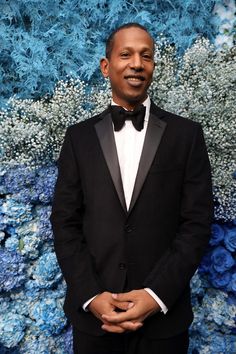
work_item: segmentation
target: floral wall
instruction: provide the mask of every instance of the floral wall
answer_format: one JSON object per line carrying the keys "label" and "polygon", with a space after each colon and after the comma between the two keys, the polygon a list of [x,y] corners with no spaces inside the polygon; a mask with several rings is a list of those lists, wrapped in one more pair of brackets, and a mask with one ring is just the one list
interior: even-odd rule
{"label": "floral wall", "polygon": [[71,330],[62,310],[65,292],[65,285],[54,254],[52,230],[49,221],[53,192],[57,174],[57,160],[66,127],[76,122],[86,119],[105,108],[109,102],[110,94],[109,83],[102,78],[98,68],[99,60],[104,54],[104,42],[111,30],[126,22],[139,22],[147,27],[156,41],[156,68],[150,94],[153,99],[160,107],[200,122],[203,127],[212,168],[214,190],[215,216],[210,244],[199,268],[192,280],[192,300],[195,317],[190,332],[191,338],[189,354],[236,353],[236,328],[235,324],[236,302],[235,252],[236,248],[236,199],[235,142],[236,130],[234,85],[236,73],[235,46],[235,2],[231,0],[212,1],[186,0],[159,1],[147,0],[99,0],[40,0],[0,0],[0,152],[1,156],[0,185],[0,353],[47,354],[51,353],[64,354],[72,353],[72,341]]}

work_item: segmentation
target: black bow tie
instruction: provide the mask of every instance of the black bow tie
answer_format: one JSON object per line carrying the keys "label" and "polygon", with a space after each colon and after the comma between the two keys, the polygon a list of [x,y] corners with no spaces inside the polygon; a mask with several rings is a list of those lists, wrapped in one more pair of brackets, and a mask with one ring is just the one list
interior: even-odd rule
{"label": "black bow tie", "polygon": [[120,131],[122,128],[126,120],[131,120],[136,130],[140,131],[143,129],[144,123],[144,119],[145,115],[146,107],[142,105],[137,106],[133,111],[128,111],[123,108],[124,107],[113,105],[111,105],[110,108],[115,131]]}

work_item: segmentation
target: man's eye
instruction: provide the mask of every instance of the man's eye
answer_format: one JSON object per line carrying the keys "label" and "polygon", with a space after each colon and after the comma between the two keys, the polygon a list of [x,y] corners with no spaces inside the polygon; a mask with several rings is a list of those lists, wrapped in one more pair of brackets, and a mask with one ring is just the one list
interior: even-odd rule
{"label": "man's eye", "polygon": [[129,53],[125,52],[126,53],[121,53],[121,57],[128,57],[129,55]]}
{"label": "man's eye", "polygon": [[143,58],[151,60],[152,58],[152,56],[148,54],[143,54]]}

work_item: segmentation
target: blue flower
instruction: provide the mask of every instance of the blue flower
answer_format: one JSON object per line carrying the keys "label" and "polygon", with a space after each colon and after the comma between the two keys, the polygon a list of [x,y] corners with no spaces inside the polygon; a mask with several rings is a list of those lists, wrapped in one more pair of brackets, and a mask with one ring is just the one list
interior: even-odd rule
{"label": "blue flower", "polygon": [[66,352],[58,351],[56,351],[54,339],[52,337],[48,338],[48,336],[42,335],[42,332],[40,332],[36,335],[35,333],[27,333],[27,337],[26,335],[24,339],[20,345],[20,353],[35,354],[35,353],[42,354],[52,354],[50,353],[66,354]]}
{"label": "blue flower", "polygon": [[8,348],[4,346],[0,343],[0,353],[3,354],[19,354],[19,350],[17,348],[13,348],[9,349]]}
{"label": "blue flower", "polygon": [[236,272],[235,272],[231,275],[231,279],[227,290],[230,291],[232,291],[235,295],[236,293]]}
{"label": "blue flower", "polygon": [[39,327],[39,329],[49,335],[52,334],[59,334],[63,329],[66,325],[67,321],[64,314],[61,303],[57,303],[54,299],[45,298],[41,302],[37,303],[31,308],[30,313],[31,318],[35,319],[36,323],[35,325]]}
{"label": "blue flower", "polygon": [[24,331],[26,326],[25,317],[21,315],[10,312],[3,315],[1,315],[0,322],[0,342],[5,346],[9,348],[15,347],[21,340],[24,336]]}
{"label": "blue flower", "polygon": [[63,336],[65,347],[68,350],[68,354],[73,354],[73,340],[72,331],[72,327],[70,326],[67,330]]}
{"label": "blue flower", "polygon": [[24,222],[28,221],[32,219],[32,206],[29,204],[21,203],[17,201],[11,197],[8,196],[1,206],[0,204],[0,213],[6,214],[5,215],[6,221],[6,224],[12,224],[10,225],[15,226],[19,225]]}
{"label": "blue flower", "polygon": [[236,227],[225,227],[225,235],[224,242],[226,247],[230,252],[234,252],[236,249]]}
{"label": "blue flower", "polygon": [[51,206],[47,206],[39,205],[36,209],[36,213],[39,219],[39,229],[38,231],[41,239],[45,241],[54,239],[53,238],[53,236],[51,224],[49,219],[51,212]]}
{"label": "blue flower", "polygon": [[19,226],[16,227],[16,232],[18,236],[19,240],[19,245],[22,256],[23,255],[30,259],[34,259],[38,257],[39,255],[39,249],[43,242],[43,240],[39,235],[38,230],[39,232],[38,221],[36,217],[32,220],[24,223]]}
{"label": "blue flower", "polygon": [[198,271],[201,273],[208,273],[209,270],[212,264],[211,257],[211,250],[208,250],[203,257],[199,266]]}
{"label": "blue flower", "polygon": [[234,260],[231,255],[231,253],[227,251],[224,247],[219,246],[213,250],[211,257],[212,262],[215,270],[220,273],[223,273],[231,268],[234,264]]}
{"label": "blue flower", "polygon": [[57,176],[57,169],[55,165],[51,165],[53,166],[49,166],[43,167],[39,170],[37,174],[36,183],[35,187],[37,192],[39,201],[43,203],[48,203],[52,202],[53,194]]}
{"label": "blue flower", "polygon": [[212,232],[210,241],[210,245],[214,246],[219,244],[224,238],[224,228],[218,224],[213,224],[212,227]]}
{"label": "blue flower", "polygon": [[15,251],[15,252],[19,251],[19,239],[15,236],[14,236],[7,238],[7,239],[5,243],[5,248],[9,250],[10,251]]}
{"label": "blue flower", "polygon": [[35,270],[32,275],[33,277],[36,281],[37,285],[41,288],[48,288],[55,284],[57,282],[62,278],[62,275],[59,267],[57,261],[55,253],[44,253],[38,260],[35,267]]}
{"label": "blue flower", "polygon": [[8,291],[17,287],[18,287],[23,284],[26,278],[25,269],[25,264],[22,256],[21,256],[15,252],[12,252],[5,249],[5,250],[1,249],[3,250],[0,250],[0,291]]}
{"label": "blue flower", "polygon": [[23,166],[19,166],[21,167],[11,168],[5,173],[3,180],[3,184],[7,187],[6,188],[9,194],[15,194],[21,191],[24,187],[30,188],[35,183],[35,179],[36,171],[29,168],[30,167]]}
{"label": "blue flower", "polygon": [[215,288],[218,288],[226,290],[227,287],[230,281],[231,277],[231,273],[229,272],[220,273],[215,271],[213,270],[215,269],[211,269],[210,275],[209,278],[212,284]]}

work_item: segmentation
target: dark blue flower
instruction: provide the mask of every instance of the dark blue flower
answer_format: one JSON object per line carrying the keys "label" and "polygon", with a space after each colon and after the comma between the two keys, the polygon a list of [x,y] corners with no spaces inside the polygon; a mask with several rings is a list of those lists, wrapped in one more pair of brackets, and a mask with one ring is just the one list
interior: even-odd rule
{"label": "dark blue flower", "polygon": [[43,203],[48,203],[52,202],[53,194],[57,176],[57,169],[55,165],[51,165],[53,166],[49,166],[43,167],[39,170],[37,174],[36,183],[35,187],[37,192],[38,197],[39,198],[37,199]]}
{"label": "dark blue flower", "polygon": [[231,255],[231,253],[227,251],[224,247],[218,246],[220,247],[215,248],[212,253],[211,258],[213,265],[214,268],[217,272],[222,273],[223,273],[231,268],[234,264],[234,260]]}
{"label": "dark blue flower", "polygon": [[230,272],[226,272],[222,273],[217,272],[212,268],[210,272],[209,278],[212,284],[215,288],[219,288],[223,290],[226,290],[231,278],[231,274]]}
{"label": "dark blue flower", "polygon": [[62,341],[64,345],[64,347],[66,350],[68,354],[73,354],[73,339],[72,332],[72,328],[71,326],[62,334],[61,338],[62,336]]}
{"label": "dark blue flower", "polygon": [[8,170],[4,176],[3,182],[8,192],[9,193],[14,194],[20,192],[24,187],[30,188],[35,182],[36,171],[26,167],[27,166],[19,166],[21,167],[12,168]]}
{"label": "dark blue flower", "polygon": [[235,295],[236,293],[236,272],[235,272],[231,275],[231,279],[230,282],[228,286],[228,289],[226,290],[233,292]]}
{"label": "dark blue flower", "polygon": [[221,225],[217,224],[213,224],[212,227],[212,232],[210,241],[210,245],[214,246],[219,244],[224,238],[224,233],[225,233],[224,229]]}
{"label": "dark blue flower", "polygon": [[229,251],[234,252],[236,249],[236,227],[225,227],[225,235],[224,242],[226,247]]}
{"label": "dark blue flower", "polygon": [[212,263],[211,256],[212,251],[210,250],[208,250],[208,251],[203,257],[198,269],[201,275],[201,273],[206,273],[208,272],[210,268]]}
{"label": "dark blue flower", "polygon": [[36,208],[36,213],[39,218],[39,228],[38,232],[40,236],[44,241],[51,240],[52,240],[53,236],[51,224],[49,219],[51,212],[51,206],[45,206],[40,205],[40,206]]}

